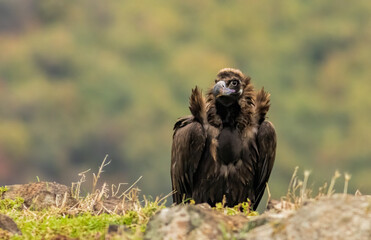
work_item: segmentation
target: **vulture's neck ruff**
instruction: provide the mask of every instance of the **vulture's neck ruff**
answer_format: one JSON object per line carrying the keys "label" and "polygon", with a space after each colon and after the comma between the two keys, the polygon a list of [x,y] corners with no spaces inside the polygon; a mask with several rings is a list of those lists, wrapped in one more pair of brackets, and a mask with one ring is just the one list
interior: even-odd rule
{"label": "vulture's neck ruff", "polygon": [[223,128],[227,127],[231,127],[235,128],[237,124],[237,117],[240,115],[241,109],[237,101],[230,103],[230,105],[226,106],[221,102],[220,103],[217,99],[216,104],[216,112],[217,114],[220,118],[222,122]]}
{"label": "vulture's neck ruff", "polygon": [[209,123],[220,130],[226,127],[233,127],[237,128],[242,137],[251,136],[251,135],[256,127],[256,121],[254,117],[254,88],[250,82],[250,78],[245,76],[239,71],[232,69],[224,69],[219,72],[215,81],[216,82],[212,89],[208,92],[207,99],[208,105],[207,118]]}

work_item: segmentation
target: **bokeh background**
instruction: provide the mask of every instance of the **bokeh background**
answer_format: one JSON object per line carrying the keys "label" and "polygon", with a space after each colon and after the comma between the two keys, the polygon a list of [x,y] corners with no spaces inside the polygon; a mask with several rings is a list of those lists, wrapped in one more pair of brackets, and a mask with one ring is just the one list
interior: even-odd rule
{"label": "bokeh background", "polygon": [[[212,83],[218,71],[224,67],[235,67],[250,75],[256,88],[263,87],[272,94],[272,104],[269,118],[275,124],[278,136],[278,146],[276,162],[269,184],[273,197],[284,195],[295,166],[300,166],[299,175],[303,176],[303,170],[312,170],[310,181],[314,188],[329,180],[336,169],[351,173],[350,192],[357,190],[370,194],[371,154],[371,1],[361,1],[302,1],[287,0],[249,1],[181,1],[145,0],[137,1],[65,0],[61,1],[39,0],[0,0],[0,185],[32,182],[38,180],[55,181],[69,185],[79,179],[78,173],[91,168],[94,173],[107,153],[112,161],[101,178],[108,183],[132,183],[142,175],[139,185],[143,194],[155,196],[168,194],[171,190],[169,167],[173,125],[177,118],[188,114],[188,99],[191,88],[197,85],[206,90]],[[341,179],[336,183],[339,190],[344,185]]]}

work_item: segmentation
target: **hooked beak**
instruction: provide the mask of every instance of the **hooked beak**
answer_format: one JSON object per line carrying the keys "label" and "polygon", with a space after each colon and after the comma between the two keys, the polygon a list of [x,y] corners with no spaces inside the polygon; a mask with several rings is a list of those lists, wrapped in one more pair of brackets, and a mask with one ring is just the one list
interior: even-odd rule
{"label": "hooked beak", "polygon": [[235,90],[233,89],[227,88],[225,83],[224,81],[220,81],[216,83],[213,88],[213,95],[216,97],[229,95],[235,92]]}

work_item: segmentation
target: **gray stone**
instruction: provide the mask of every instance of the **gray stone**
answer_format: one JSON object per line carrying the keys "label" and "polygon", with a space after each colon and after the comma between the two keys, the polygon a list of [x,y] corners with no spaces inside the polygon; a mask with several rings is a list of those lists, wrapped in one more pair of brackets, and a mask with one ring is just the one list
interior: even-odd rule
{"label": "gray stone", "polygon": [[[371,198],[368,196],[355,196],[338,194],[329,198],[325,197],[321,198],[317,201],[312,201],[307,203],[294,213],[290,214],[283,218],[279,219],[270,218],[265,224],[246,232],[242,232],[238,234],[237,239],[278,239],[276,240],[291,239],[310,240],[314,239],[343,240],[351,239],[358,240],[366,240],[371,239]],[[261,216],[272,216],[273,212],[267,212]]]}
{"label": "gray stone", "polygon": [[222,213],[204,206],[196,205],[180,205],[171,208],[167,208],[160,211],[150,220],[147,226],[147,231],[145,232],[144,239],[153,240],[162,239],[166,240],[175,239],[181,240],[190,239],[218,239],[222,237],[229,238],[233,232],[237,232],[248,221],[247,217],[241,215],[231,216],[227,216]]}
{"label": "gray stone", "polygon": [[333,239],[340,240],[344,239],[365,240],[371,239],[371,196],[357,196],[337,194],[330,197],[325,197],[305,201],[300,208],[296,211],[297,206],[283,202],[274,202],[270,210],[257,217],[246,217],[242,215],[231,216],[227,216],[215,210],[197,205],[181,205],[174,207],[161,210],[149,221],[144,239],[207,239],[268,240],[272,239],[279,240],[294,239],[301,240],[324,239],[329,240]]}
{"label": "gray stone", "polygon": [[22,235],[21,231],[19,230],[17,225],[13,220],[13,219],[3,214],[0,214],[0,228],[9,232],[13,234],[17,234]]}
{"label": "gray stone", "polygon": [[13,199],[20,197],[24,199],[24,203],[26,207],[31,207],[36,210],[39,210],[47,208],[51,206],[61,207],[62,205],[66,207],[70,207],[77,203],[77,200],[72,197],[70,188],[64,185],[53,182],[40,182],[36,183],[24,184],[20,184],[5,186],[9,189],[2,193],[1,199]]}

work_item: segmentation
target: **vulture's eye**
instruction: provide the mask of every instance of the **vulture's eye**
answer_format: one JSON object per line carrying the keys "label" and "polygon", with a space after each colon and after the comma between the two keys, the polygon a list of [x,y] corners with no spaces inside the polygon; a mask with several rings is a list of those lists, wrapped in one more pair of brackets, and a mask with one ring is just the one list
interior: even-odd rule
{"label": "vulture's eye", "polygon": [[238,85],[239,83],[239,81],[237,80],[232,80],[230,84],[232,85],[230,86],[234,86],[234,87]]}

